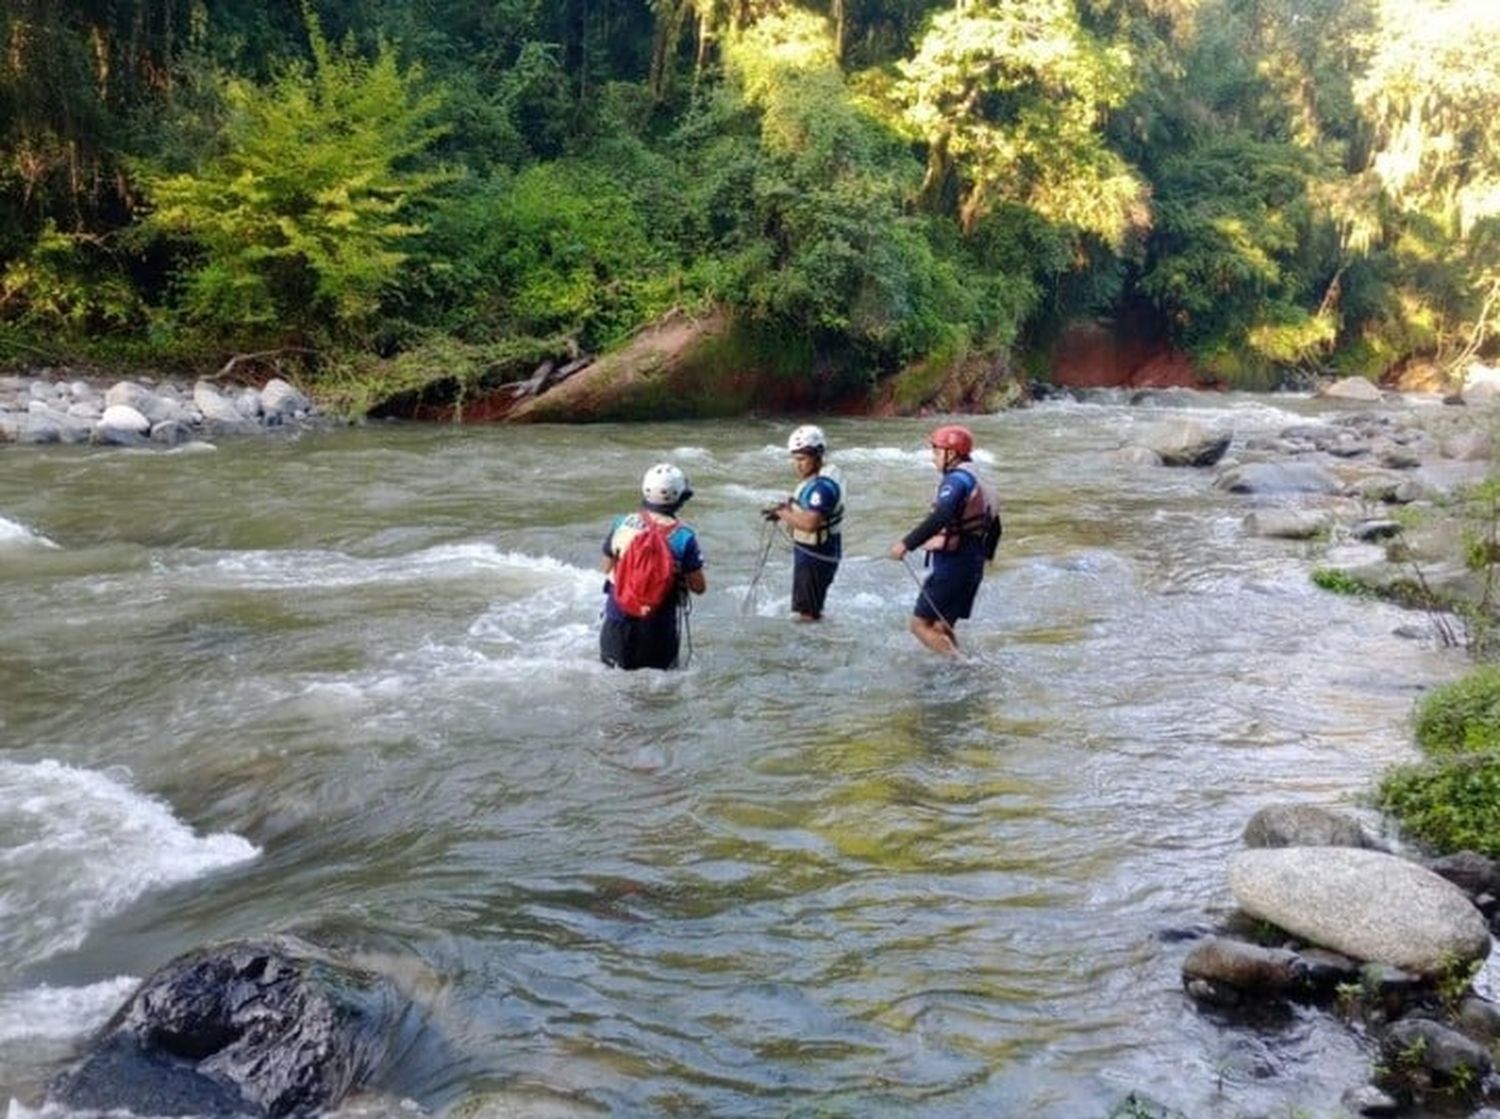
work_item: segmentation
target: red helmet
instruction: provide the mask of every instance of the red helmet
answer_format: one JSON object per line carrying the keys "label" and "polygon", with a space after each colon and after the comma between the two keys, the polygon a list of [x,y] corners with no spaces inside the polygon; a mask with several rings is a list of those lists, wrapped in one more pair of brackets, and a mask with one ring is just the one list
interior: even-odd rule
{"label": "red helmet", "polygon": [[968,456],[972,453],[974,442],[972,433],[965,427],[957,425],[945,425],[935,429],[928,438],[931,447],[953,451],[963,456]]}

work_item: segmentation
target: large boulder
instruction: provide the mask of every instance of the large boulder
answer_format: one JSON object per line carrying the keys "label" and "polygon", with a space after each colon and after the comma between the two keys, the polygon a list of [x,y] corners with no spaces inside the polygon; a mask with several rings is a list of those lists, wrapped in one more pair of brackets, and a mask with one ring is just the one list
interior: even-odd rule
{"label": "large boulder", "polygon": [[1314,463],[1295,462],[1251,462],[1224,469],[1215,479],[1215,486],[1235,493],[1268,494],[1315,493],[1331,494],[1340,492],[1343,488],[1341,481],[1329,471]]}
{"label": "large boulder", "polygon": [[1180,421],[1173,424],[1158,425],[1145,433],[1139,443],[1157,453],[1164,465],[1175,466],[1205,467],[1218,463],[1232,442],[1232,434],[1224,431],[1211,431],[1198,424],[1188,421]]}
{"label": "large boulder", "polygon": [[1363,960],[1380,962],[1428,975],[1486,957],[1490,946],[1490,934],[1483,917],[1459,888],[1426,868],[1398,857],[1374,851],[1343,847],[1287,847],[1241,851],[1230,859],[1229,884],[1239,908],[1305,940]]}
{"label": "large boulder", "polygon": [[125,1110],[140,1115],[243,1115],[282,1119],[334,1107],[383,1067],[407,1003],[386,980],[343,964],[311,945],[288,936],[209,947],[180,956],[144,981],[129,1001],[93,1039],[81,1061],[52,1081],[46,1101],[75,1110],[108,1111]]}
{"label": "large boulder", "polygon": [[1329,399],[1359,402],[1372,402],[1382,400],[1382,393],[1378,387],[1365,378],[1357,376],[1347,376],[1321,387],[1316,395]]}
{"label": "large boulder", "polygon": [[1311,539],[1329,531],[1333,522],[1331,514],[1325,511],[1288,508],[1255,510],[1243,519],[1244,530],[1251,535],[1263,537],[1299,540]]}

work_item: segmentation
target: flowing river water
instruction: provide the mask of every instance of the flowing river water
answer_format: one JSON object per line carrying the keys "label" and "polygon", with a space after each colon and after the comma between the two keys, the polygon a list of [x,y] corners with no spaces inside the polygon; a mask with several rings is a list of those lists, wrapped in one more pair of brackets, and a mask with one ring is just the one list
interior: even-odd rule
{"label": "flowing river water", "polygon": [[[398,979],[422,1017],[389,1075],[349,1110],[391,1115],[1102,1116],[1133,1089],[1195,1117],[1328,1114],[1369,1063],[1356,1035],[1318,1011],[1294,1011],[1267,1030],[1215,1020],[1183,995],[1177,930],[1208,925],[1231,909],[1224,866],[1256,808],[1284,800],[1360,809],[1383,767],[1415,759],[1408,716],[1421,690],[1463,671],[1463,655],[1424,635],[1421,615],[1318,591],[1307,578],[1320,546],[1246,536],[1247,500],[1213,488],[1211,471],[1123,465],[1114,452],[1140,426],[1186,415],[1251,438],[1320,413],[1301,398],[1220,396],[1179,408],[1063,403],[972,419],[983,467],[1005,499],[1006,539],[961,636],[970,659],[941,664],[906,633],[915,574],[883,553],[925,510],[935,483],[921,420],[827,420],[832,452],[848,483],[847,557],[819,626],[788,619],[789,552],[773,546],[761,577],[762,507],[792,487],[783,421],[465,429],[389,425],[224,444],[210,454],[55,448],[0,451],[0,1097],[14,1114],[143,976],[180,952],[222,938],[298,930]],[[666,458],[689,472],[711,588],[690,614],[691,663],[679,673],[609,671],[597,663],[600,544],[611,514],[631,507],[643,469]]]}

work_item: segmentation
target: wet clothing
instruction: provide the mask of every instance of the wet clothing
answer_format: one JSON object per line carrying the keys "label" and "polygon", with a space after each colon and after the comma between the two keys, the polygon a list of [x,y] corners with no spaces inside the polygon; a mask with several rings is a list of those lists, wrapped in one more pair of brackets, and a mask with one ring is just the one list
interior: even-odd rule
{"label": "wet clothing", "polygon": [[[625,614],[614,597],[612,581],[606,578],[603,617],[600,634],[600,657],[605,665],[630,670],[645,668],[669,669],[676,666],[680,649],[679,612],[676,606],[688,592],[680,585],[669,604],[646,618],[636,618]],[[636,533],[644,529],[643,517],[652,516],[667,530],[667,542],[676,560],[678,578],[705,567],[695,530],[671,517],[642,510],[615,518],[603,543],[602,554],[617,560]]]}
{"label": "wet clothing", "polygon": [[978,516],[990,503],[973,464],[964,461],[942,475],[930,514],[901,540],[908,551],[926,549],[931,570],[914,605],[913,614],[924,619],[951,623],[970,616],[986,563],[984,529],[988,517]]}
{"label": "wet clothing", "polygon": [[792,608],[795,613],[812,617],[821,617],[827,593],[837,571],[842,552],[843,487],[830,467],[805,480],[793,496],[792,502],[800,508],[822,514],[826,520],[816,531],[791,530],[794,544]]}

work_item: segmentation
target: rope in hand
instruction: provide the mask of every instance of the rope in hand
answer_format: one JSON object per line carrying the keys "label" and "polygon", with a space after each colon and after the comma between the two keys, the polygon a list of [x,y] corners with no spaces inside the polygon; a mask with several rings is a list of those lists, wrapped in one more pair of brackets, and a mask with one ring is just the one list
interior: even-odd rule
{"label": "rope in hand", "polygon": [[769,554],[777,536],[775,522],[767,521],[762,526],[761,550],[741,608],[742,615],[747,615],[752,612],[759,585],[767,564]]}
{"label": "rope in hand", "polygon": [[911,566],[906,554],[901,559],[902,564],[917,586],[921,596],[932,610],[937,620],[952,632],[953,626],[939,609],[927,592],[923,580]]}
{"label": "rope in hand", "polygon": [[686,657],[680,657],[676,667],[685,668],[690,664],[693,652],[690,621],[692,610],[692,597],[686,586],[679,586],[675,593],[678,597],[677,607],[680,625],[686,649]]}
{"label": "rope in hand", "polygon": [[[762,535],[762,548],[742,608],[742,613],[748,613],[754,596],[764,572],[771,547],[778,536],[784,538],[793,551],[825,563],[839,564],[846,557],[832,556],[817,552],[795,540],[790,529],[779,521],[767,520]],[[923,579],[912,567],[907,556],[903,556],[901,562],[917,587],[921,598],[925,600],[939,622],[952,631],[953,625],[940,610],[927,592]]]}

